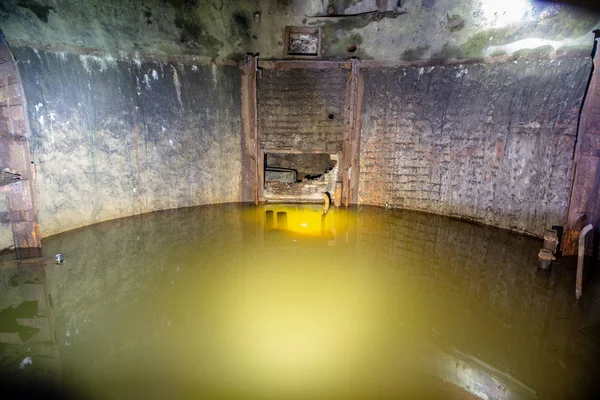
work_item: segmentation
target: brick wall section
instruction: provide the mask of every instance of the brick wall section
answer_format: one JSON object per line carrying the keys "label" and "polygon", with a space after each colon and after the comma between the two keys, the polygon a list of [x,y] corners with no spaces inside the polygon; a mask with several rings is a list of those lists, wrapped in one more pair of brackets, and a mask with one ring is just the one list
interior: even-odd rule
{"label": "brick wall section", "polygon": [[479,64],[429,67],[364,69],[365,87],[360,163],[359,203],[382,205],[386,203],[400,207],[468,218],[497,226],[539,235],[552,224],[563,224],[571,185],[573,151],[579,110],[591,64],[588,59],[565,58],[554,60],[523,60],[498,64]]}
{"label": "brick wall section", "polygon": [[[262,71],[262,78],[258,80],[259,130],[261,148],[278,149],[315,150],[333,152],[341,151],[343,139],[344,107],[346,99],[346,89],[349,71],[340,69],[324,70],[303,68],[282,70],[266,69]],[[333,114],[333,119],[328,118],[329,114]]]}

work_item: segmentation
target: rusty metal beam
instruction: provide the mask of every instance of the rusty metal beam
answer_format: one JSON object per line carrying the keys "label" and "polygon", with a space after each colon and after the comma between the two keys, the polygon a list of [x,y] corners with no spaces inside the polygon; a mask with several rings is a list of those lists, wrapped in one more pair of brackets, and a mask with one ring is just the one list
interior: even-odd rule
{"label": "rusty metal beam", "polygon": [[260,170],[258,128],[257,80],[257,64],[258,60],[256,56],[251,55],[246,59],[240,62],[241,84],[241,116],[243,136],[242,139],[243,160],[242,177],[242,201],[252,201],[256,204],[259,204],[260,194]]}
{"label": "rusty metal beam", "polygon": [[16,249],[41,248],[41,237],[36,219],[36,211],[33,181],[34,176],[32,163],[30,157],[28,137],[30,133],[26,102],[18,69],[5,39],[0,34],[0,59],[5,60],[0,69],[0,125],[0,158],[2,162],[2,168],[15,173],[20,179],[3,187],[1,192],[6,193],[12,225],[14,244]]}
{"label": "rusty metal beam", "polygon": [[360,65],[358,61],[354,60],[353,69],[356,79],[354,109],[353,117],[354,115],[352,134],[352,138],[350,158],[351,164],[350,164],[349,191],[348,199],[351,204],[358,204],[358,198],[359,173],[360,167],[360,147],[362,123],[362,113],[364,89],[364,80],[362,75],[360,72]]}
{"label": "rusty metal beam", "polygon": [[312,61],[296,60],[284,60],[282,61],[260,61],[258,65],[260,68],[267,69],[278,69],[282,70],[287,69],[340,69],[351,70],[351,61],[334,61],[316,60]]}
{"label": "rusty metal beam", "polygon": [[344,126],[344,134],[343,151],[341,167],[342,189],[342,202],[344,206],[348,206],[353,203],[357,203],[358,193],[359,146],[360,148],[361,112],[364,86],[360,74],[360,62],[357,60],[351,60],[351,68],[348,79],[346,98]]}
{"label": "rusty metal beam", "polygon": [[597,227],[600,217],[600,197],[599,193],[600,183],[600,52],[597,48],[600,44],[600,38],[596,37],[593,58],[593,68],[580,116],[574,160],[574,171],[562,244],[562,251],[564,255],[576,255],[578,250],[579,233],[585,224],[590,223]]}
{"label": "rusty metal beam", "polygon": [[334,151],[328,151],[321,149],[303,149],[281,148],[270,148],[268,149],[263,149],[263,153],[269,153],[292,154],[338,154]]}

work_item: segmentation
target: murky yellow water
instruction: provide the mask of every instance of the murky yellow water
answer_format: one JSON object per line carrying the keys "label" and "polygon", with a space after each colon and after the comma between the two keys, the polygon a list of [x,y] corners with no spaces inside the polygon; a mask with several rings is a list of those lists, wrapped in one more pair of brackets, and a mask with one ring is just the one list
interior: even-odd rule
{"label": "murky yellow water", "polygon": [[[557,393],[576,395],[589,392],[581,371],[589,366],[569,352],[582,314],[564,281],[570,275],[556,266],[552,272],[537,271],[537,254],[542,242],[500,230],[431,215],[379,208],[333,209],[323,219],[321,206],[278,205],[252,206],[222,205],[159,213],[105,223],[48,238],[43,245],[46,257],[62,252],[64,264],[3,263],[0,309],[19,305],[23,300],[39,299],[37,325],[47,324],[47,332],[20,332],[25,344],[4,344],[0,349],[2,363],[20,373],[44,373],[83,398],[97,399],[166,398],[385,398],[550,398]],[[18,337],[0,334],[5,343]],[[19,367],[27,356],[32,363]]]}

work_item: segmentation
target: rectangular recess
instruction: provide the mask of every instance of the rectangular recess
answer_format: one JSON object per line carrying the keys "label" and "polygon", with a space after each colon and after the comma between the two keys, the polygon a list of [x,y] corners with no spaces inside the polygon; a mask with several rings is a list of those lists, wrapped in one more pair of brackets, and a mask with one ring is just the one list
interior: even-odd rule
{"label": "rectangular recess", "polygon": [[[339,164],[341,157],[341,153],[337,152],[315,151],[304,151],[285,149],[277,149],[273,150],[262,150],[263,158],[262,156],[263,179],[261,182],[262,201],[293,202],[315,202],[319,203],[323,201],[323,193],[328,191],[332,197],[335,188],[335,184],[339,178]],[[267,163],[267,155],[280,156],[286,155],[291,155],[306,156],[315,155],[327,156],[328,163],[321,157],[320,161],[315,160],[315,169],[311,171],[311,177],[308,175],[297,176],[298,182],[283,183],[267,182],[265,178]],[[296,168],[292,165],[282,165],[284,164],[271,165],[268,167],[279,167],[294,170],[298,173],[306,169],[306,165],[300,168],[301,162]],[[283,185],[278,189],[276,189],[278,185]]]}
{"label": "rectangular recess", "polygon": [[318,27],[304,27],[286,26],[284,33],[284,56],[290,58],[315,58],[321,56],[321,29]]}

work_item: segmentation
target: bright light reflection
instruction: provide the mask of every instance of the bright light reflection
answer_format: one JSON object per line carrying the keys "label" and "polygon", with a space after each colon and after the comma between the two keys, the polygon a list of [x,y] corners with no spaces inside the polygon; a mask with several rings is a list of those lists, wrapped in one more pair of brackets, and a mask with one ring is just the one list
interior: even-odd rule
{"label": "bright light reflection", "polygon": [[491,26],[496,27],[503,27],[523,20],[531,10],[532,6],[529,0],[481,0],[481,9],[483,13],[484,20]]}

